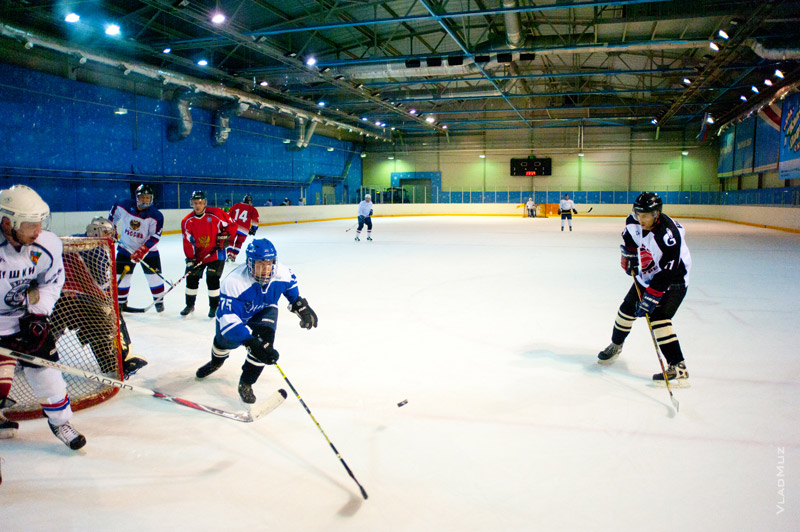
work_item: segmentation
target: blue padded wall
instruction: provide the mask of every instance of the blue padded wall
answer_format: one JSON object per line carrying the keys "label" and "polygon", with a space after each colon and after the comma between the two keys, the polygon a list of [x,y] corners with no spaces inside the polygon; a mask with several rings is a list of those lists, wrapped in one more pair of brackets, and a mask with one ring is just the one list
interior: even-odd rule
{"label": "blue padded wall", "polygon": [[[191,190],[202,189],[213,199],[231,198],[236,202],[246,193],[253,195],[255,205],[264,205],[269,197],[278,204],[286,196],[296,204],[302,190],[312,184],[315,174],[342,176],[350,153],[360,149],[352,143],[315,135],[305,150],[294,150],[282,140],[295,136],[292,130],[238,117],[230,119],[231,132],[225,145],[215,148],[212,143],[212,111],[192,108],[193,127],[190,135],[180,142],[168,142],[167,126],[175,121],[169,102],[75,81],[0,63],[0,133],[5,141],[0,144],[0,168],[3,188],[15,183],[26,183],[38,190],[55,211],[107,210],[116,199],[130,197],[130,185],[142,182],[161,185],[162,193],[157,202],[163,208],[186,208]],[[354,191],[361,186],[362,171],[361,158],[354,157],[339,190],[345,185]]]}

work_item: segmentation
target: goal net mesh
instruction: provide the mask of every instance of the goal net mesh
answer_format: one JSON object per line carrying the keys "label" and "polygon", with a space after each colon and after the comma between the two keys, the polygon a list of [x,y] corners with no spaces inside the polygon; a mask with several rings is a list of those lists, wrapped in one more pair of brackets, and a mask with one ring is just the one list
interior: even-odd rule
{"label": "goal net mesh", "polygon": [[[62,237],[65,280],[60,297],[50,318],[50,333],[55,338],[60,363],[69,366],[116,379],[122,379],[122,364],[114,249],[111,240],[103,238],[81,237]],[[99,403],[115,395],[118,389],[95,381],[63,373],[73,410],[79,410]],[[18,363],[10,395],[16,404],[4,412],[7,418],[14,419],[30,419],[43,415],[38,401]]]}

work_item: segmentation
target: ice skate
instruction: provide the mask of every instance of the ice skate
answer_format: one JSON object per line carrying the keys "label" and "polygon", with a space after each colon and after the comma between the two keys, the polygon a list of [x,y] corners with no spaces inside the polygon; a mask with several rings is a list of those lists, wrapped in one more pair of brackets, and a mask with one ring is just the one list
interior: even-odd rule
{"label": "ice skate", "polygon": [[18,422],[11,421],[6,418],[0,413],[0,439],[9,439],[15,437],[19,426]]}
{"label": "ice skate", "polygon": [[354,239],[354,241],[359,242],[360,240],[360,239],[357,235]]}
{"label": "ice skate", "polygon": [[196,379],[202,379],[208,376],[218,370],[223,364],[223,362],[214,360],[213,359],[207,363],[199,368],[196,372]]}
{"label": "ice skate", "polygon": [[208,316],[210,318],[214,318],[216,314],[217,308],[218,307],[212,307],[209,309]]}
{"label": "ice skate", "polygon": [[623,346],[614,343],[610,343],[605,349],[598,354],[598,363],[607,365],[612,364],[621,352]]}
{"label": "ice skate", "polygon": [[194,306],[192,305],[187,305],[180,313],[181,316],[187,316],[194,311]]}
{"label": "ice skate", "polygon": [[252,385],[240,382],[238,388],[238,392],[240,397],[243,402],[247,404],[251,404],[255,403],[256,399],[252,389]]}
{"label": "ice skate", "polygon": [[[671,365],[667,368],[666,373],[670,386],[678,388],[690,386],[689,379],[689,375],[683,360],[677,364]],[[653,383],[657,386],[665,387],[666,385],[663,374],[660,372],[653,375]]]}
{"label": "ice skate", "polygon": [[159,301],[155,303],[155,308],[158,313],[160,313],[164,311],[165,307],[164,308],[164,303]]}
{"label": "ice skate", "polygon": [[83,447],[86,443],[86,438],[72,427],[70,423],[68,422],[60,426],[56,426],[48,421],[48,424],[54,435],[72,450],[77,450]]}
{"label": "ice skate", "polygon": [[135,355],[129,355],[123,362],[123,380],[126,380],[140,369],[148,364],[147,360],[142,357]]}
{"label": "ice skate", "polygon": [[372,241],[373,239],[372,240],[371,236],[368,236],[366,240],[368,241]]}

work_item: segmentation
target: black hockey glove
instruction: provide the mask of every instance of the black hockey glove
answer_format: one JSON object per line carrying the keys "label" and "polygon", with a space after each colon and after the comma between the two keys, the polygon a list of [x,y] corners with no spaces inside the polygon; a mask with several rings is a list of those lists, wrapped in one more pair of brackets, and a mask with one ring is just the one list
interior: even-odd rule
{"label": "black hockey glove", "polygon": [[187,258],[185,259],[186,265],[186,273],[188,273],[195,269],[198,263],[196,259],[192,258]]}
{"label": "black hockey glove", "polygon": [[358,218],[358,223],[361,224],[365,222],[366,217],[359,215]]}
{"label": "black hockey glove", "polygon": [[289,310],[300,317],[300,327],[310,330],[313,327],[317,327],[318,323],[318,319],[316,314],[310,307],[306,299],[301,297],[288,306]]}
{"label": "black hockey glove", "polygon": [[38,314],[29,314],[19,319],[20,331],[19,351],[25,352],[31,355],[53,361],[57,361],[58,357],[55,342],[49,334],[49,328],[47,316]]}
{"label": "black hockey glove", "polygon": [[648,287],[643,295],[636,312],[636,317],[642,317],[646,315],[651,316],[658,304],[664,292],[660,292],[649,287]]}
{"label": "black hockey glove", "polygon": [[624,245],[620,245],[621,251],[621,266],[627,275],[635,275],[639,269],[639,259],[638,257],[637,248],[631,247],[627,247]]}
{"label": "black hockey glove", "polygon": [[244,341],[243,343],[252,357],[268,365],[275,365],[279,358],[279,353],[274,349],[270,343],[263,341],[260,337],[254,336],[249,339]]}
{"label": "black hockey glove", "polygon": [[253,225],[255,226],[251,226],[248,232],[249,235],[254,236],[256,233],[258,229],[258,226]]}
{"label": "black hockey glove", "polygon": [[371,209],[370,208],[369,216],[371,217],[373,214],[373,210]]}
{"label": "black hockey glove", "polygon": [[578,214],[578,211],[576,209],[572,209],[572,213],[576,215]]}

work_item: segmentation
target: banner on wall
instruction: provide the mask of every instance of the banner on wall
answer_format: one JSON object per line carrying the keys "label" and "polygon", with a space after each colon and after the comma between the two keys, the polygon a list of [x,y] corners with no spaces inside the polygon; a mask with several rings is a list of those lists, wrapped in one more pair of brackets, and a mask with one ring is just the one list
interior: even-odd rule
{"label": "banner on wall", "polygon": [[782,102],[774,102],[773,104],[763,107],[758,113],[756,124],[754,164],[754,172],[760,172],[777,169],[780,141]]}
{"label": "banner on wall", "polygon": [[800,93],[796,93],[784,99],[782,109],[780,139],[779,147],[780,151],[779,173],[780,179],[795,179],[800,178],[800,119],[798,119],[800,112]]}
{"label": "banner on wall", "polygon": [[736,127],[734,126],[724,130],[720,138],[720,152],[718,166],[718,178],[732,177],[733,173],[734,147],[735,133]]}
{"label": "banner on wall", "polygon": [[755,138],[755,128],[756,118],[752,116],[736,125],[735,134],[735,147],[734,152],[733,175],[739,175],[753,173],[753,161]]}

